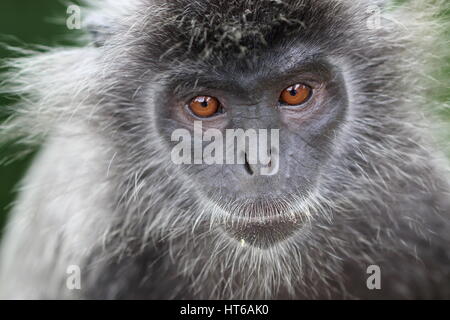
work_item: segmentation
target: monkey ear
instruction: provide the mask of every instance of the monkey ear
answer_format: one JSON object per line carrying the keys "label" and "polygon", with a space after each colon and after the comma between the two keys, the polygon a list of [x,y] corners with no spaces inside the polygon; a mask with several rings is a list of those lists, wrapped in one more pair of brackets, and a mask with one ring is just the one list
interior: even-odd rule
{"label": "monkey ear", "polygon": [[102,47],[108,39],[112,37],[113,33],[112,27],[110,25],[106,24],[91,23],[87,23],[86,28],[90,36],[92,43],[97,47]]}
{"label": "monkey ear", "polygon": [[88,7],[87,14],[84,20],[84,25],[85,29],[90,37],[90,39],[96,47],[100,47],[104,45],[107,40],[112,37],[114,33],[114,29],[117,24],[119,17],[110,15],[110,14],[97,5],[97,7]]}
{"label": "monkey ear", "polygon": [[393,3],[395,1],[391,0],[369,0],[368,3],[370,5],[379,6],[377,7],[383,8],[387,7]]}
{"label": "monkey ear", "polygon": [[92,0],[82,0],[85,14],[83,19],[85,28],[91,36],[91,38],[94,44],[99,47],[104,45],[106,41],[114,35],[116,30],[124,18],[131,12],[136,11],[136,6],[140,3],[139,0],[104,0],[100,2]]}

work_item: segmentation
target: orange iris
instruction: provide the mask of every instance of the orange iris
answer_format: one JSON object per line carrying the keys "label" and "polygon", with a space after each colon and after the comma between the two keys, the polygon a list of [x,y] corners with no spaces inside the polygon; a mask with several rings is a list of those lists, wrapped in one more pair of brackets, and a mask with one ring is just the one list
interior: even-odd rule
{"label": "orange iris", "polygon": [[220,104],[218,100],[216,98],[208,96],[199,96],[195,98],[194,98],[189,105],[190,110],[197,116],[200,117],[205,118],[210,117],[217,113],[219,109]]}
{"label": "orange iris", "polygon": [[282,93],[280,98],[281,102],[285,103],[289,105],[300,105],[304,103],[310,98],[312,91],[310,87],[303,84],[297,84],[292,86],[285,89]]}

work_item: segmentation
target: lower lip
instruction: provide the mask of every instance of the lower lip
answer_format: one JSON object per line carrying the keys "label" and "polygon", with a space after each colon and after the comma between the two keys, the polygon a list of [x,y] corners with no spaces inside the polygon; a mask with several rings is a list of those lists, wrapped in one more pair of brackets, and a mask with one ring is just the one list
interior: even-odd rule
{"label": "lower lip", "polygon": [[278,243],[282,242],[290,237],[303,226],[303,222],[296,217],[274,216],[276,217],[270,217],[258,219],[254,218],[249,219],[241,218],[234,219],[222,226],[227,234],[244,245],[248,245],[263,249],[267,249]]}

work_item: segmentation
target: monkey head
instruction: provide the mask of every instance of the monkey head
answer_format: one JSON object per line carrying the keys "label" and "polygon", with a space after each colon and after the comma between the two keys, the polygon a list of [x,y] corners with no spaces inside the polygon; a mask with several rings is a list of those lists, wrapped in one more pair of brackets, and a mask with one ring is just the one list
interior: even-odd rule
{"label": "monkey head", "polygon": [[[201,132],[220,132],[226,141],[231,130],[254,131],[267,130],[269,137],[275,129],[277,133],[267,151],[269,158],[266,164],[250,161],[248,146],[256,143],[248,140],[247,149],[230,148],[240,161],[233,163],[225,160],[207,164],[203,161],[178,164],[178,178],[187,180],[193,196],[212,211],[221,230],[234,239],[259,247],[267,247],[284,240],[302,230],[309,216],[304,204],[315,191],[323,169],[333,155],[341,127],[345,121],[348,107],[347,89],[342,71],[329,48],[335,44],[319,42],[318,32],[331,32],[331,25],[327,28],[314,22],[327,11],[319,5],[314,5],[314,13],[305,8],[305,1],[274,2],[270,8],[258,1],[239,1],[229,10],[226,1],[208,1],[202,6],[196,6],[188,1],[177,1],[164,4],[152,21],[156,25],[148,37],[143,37],[141,29],[128,34],[129,51],[123,73],[134,74],[127,79],[139,79],[139,85],[129,81],[123,84],[137,104],[156,132],[152,139],[160,139],[166,148],[162,153],[169,154],[174,147],[173,133],[181,129],[194,135],[195,123],[201,123]],[[229,149],[229,143],[224,143],[223,149]],[[188,152],[194,153],[194,143]],[[265,168],[269,174],[260,174]]]}

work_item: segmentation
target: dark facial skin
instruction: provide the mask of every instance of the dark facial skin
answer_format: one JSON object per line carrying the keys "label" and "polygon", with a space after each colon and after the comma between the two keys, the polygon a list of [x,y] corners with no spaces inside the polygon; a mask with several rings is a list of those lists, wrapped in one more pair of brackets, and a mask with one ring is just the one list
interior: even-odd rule
{"label": "dark facial skin", "polygon": [[[261,165],[240,164],[230,165],[184,165],[186,172],[201,195],[224,209],[230,217],[230,223],[225,223],[222,229],[238,241],[244,240],[252,245],[264,248],[286,239],[303,225],[302,213],[289,211],[294,197],[306,197],[314,188],[321,169],[327,162],[333,151],[333,141],[347,111],[347,98],[344,80],[338,69],[320,55],[297,49],[285,54],[267,53],[251,61],[243,61],[222,67],[212,66],[203,69],[197,68],[195,73],[173,78],[159,94],[156,102],[161,110],[158,121],[161,133],[171,148],[177,143],[169,142],[173,130],[183,128],[193,132],[194,121],[203,121],[203,131],[212,128],[220,130],[224,136],[226,129],[279,129],[280,138],[279,151],[279,169],[277,174],[268,176],[258,174]],[[220,112],[209,118],[196,117],[187,106],[195,96],[209,96],[217,98],[223,108]],[[312,94],[306,102],[300,105],[291,106],[280,102],[280,94],[287,88],[296,84],[304,84],[312,88]]]}

